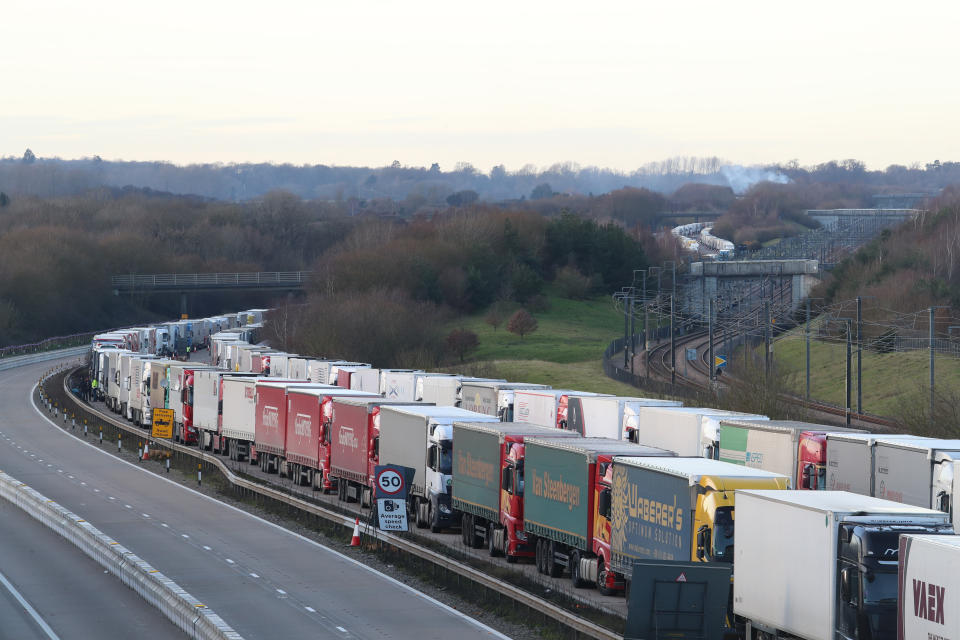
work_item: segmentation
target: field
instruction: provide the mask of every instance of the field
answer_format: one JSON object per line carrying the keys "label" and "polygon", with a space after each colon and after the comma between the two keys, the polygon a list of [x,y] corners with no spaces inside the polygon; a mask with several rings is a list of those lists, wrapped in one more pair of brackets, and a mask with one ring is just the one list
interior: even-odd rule
{"label": "field", "polygon": [[623,316],[617,313],[609,297],[578,301],[555,297],[549,297],[549,310],[533,313],[538,323],[536,331],[522,338],[505,330],[506,320],[496,330],[484,321],[486,312],[455,320],[446,329],[466,328],[479,336],[479,347],[469,355],[467,366],[450,366],[451,370],[477,371],[483,375],[495,376],[514,381],[547,384],[553,387],[632,396],[641,395],[638,389],[609,379],[602,373],[601,360],[604,350],[610,341],[623,334]]}
{"label": "field", "polygon": [[[897,417],[902,415],[904,407],[911,403],[923,402],[929,392],[929,351],[913,351],[881,354],[865,350],[862,357],[863,408],[865,412],[882,416]],[[842,406],[845,402],[845,379],[846,345],[811,341],[811,398]],[[799,395],[805,394],[805,373],[806,363],[804,335],[802,328],[787,333],[775,342],[773,348],[774,359],[778,366],[791,373],[793,385]],[[938,354],[935,361],[935,386],[943,390],[960,390],[960,359]],[[852,354],[851,372],[854,382],[851,394],[851,403],[856,410],[856,351],[854,347]]]}

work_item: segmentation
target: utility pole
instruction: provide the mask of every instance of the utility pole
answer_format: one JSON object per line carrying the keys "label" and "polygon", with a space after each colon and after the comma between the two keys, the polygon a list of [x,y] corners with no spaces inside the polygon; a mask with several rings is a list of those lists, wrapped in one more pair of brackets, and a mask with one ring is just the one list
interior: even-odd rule
{"label": "utility pole", "polygon": [[770,369],[770,343],[771,339],[770,332],[770,300],[764,299],[764,347],[765,379],[769,377]]}
{"label": "utility pole", "polygon": [[623,343],[624,353],[624,369],[626,369],[628,364],[629,349],[628,342],[628,309],[629,309],[626,290],[623,297],[624,315],[624,339]]}
{"label": "utility pole", "polygon": [[713,321],[714,307],[714,300],[712,297],[709,302],[708,331],[709,338],[708,343],[709,379],[711,383],[715,381],[714,346],[714,325]]}
{"label": "utility pole", "polygon": [[929,312],[929,377],[930,391],[929,408],[928,425],[932,428],[934,421],[935,393],[935,380],[934,382],[935,366],[934,333],[935,319],[935,311],[936,307],[930,307]]}
{"label": "utility pole", "polygon": [[674,298],[671,294],[670,301],[670,331],[671,353],[671,383],[674,387],[676,384],[675,349],[676,345],[675,337],[674,316]]}
{"label": "utility pole", "polygon": [[851,423],[851,391],[852,387],[851,372],[852,329],[850,320],[848,318],[846,321],[846,383],[845,406],[845,420],[848,427]]}
{"label": "utility pole", "polygon": [[631,356],[630,359],[630,369],[631,373],[634,373],[634,361],[636,353],[635,321],[634,314],[635,294],[631,294],[629,310],[630,324],[630,340],[629,347]]}
{"label": "utility pole", "polygon": [[862,318],[862,299],[860,295],[857,298],[857,332],[856,336],[857,346],[857,414],[863,414],[862,401],[862,329],[863,325]]}
{"label": "utility pole", "polygon": [[810,371],[810,328],[811,306],[811,302],[809,298],[806,298],[806,318],[805,331],[806,353],[806,399],[809,403],[810,397],[810,388],[811,384]]}

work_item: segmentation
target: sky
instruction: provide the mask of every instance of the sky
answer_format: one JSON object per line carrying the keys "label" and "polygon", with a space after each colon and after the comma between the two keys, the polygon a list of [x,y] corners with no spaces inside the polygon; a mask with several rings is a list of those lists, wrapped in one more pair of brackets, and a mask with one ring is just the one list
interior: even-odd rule
{"label": "sky", "polygon": [[960,48],[956,47],[960,2],[769,1],[547,2],[326,1],[57,2],[13,0],[5,5],[0,32],[0,155],[21,155],[28,146],[40,157],[164,160],[176,163],[239,162],[383,166],[397,160],[408,166],[471,164],[484,171],[501,163],[509,170],[568,162],[628,171],[671,156],[715,156],[746,165],[797,160],[803,165],[855,157],[873,168],[960,158]]}

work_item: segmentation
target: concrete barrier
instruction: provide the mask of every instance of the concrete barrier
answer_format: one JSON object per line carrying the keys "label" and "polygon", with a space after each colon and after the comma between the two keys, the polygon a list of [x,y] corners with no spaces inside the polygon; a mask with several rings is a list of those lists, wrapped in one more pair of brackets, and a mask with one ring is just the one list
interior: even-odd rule
{"label": "concrete barrier", "polygon": [[0,371],[36,363],[71,357],[79,357],[90,352],[90,345],[69,348],[35,354],[0,359]]}
{"label": "concrete barrier", "polygon": [[0,470],[0,497],[14,504],[29,515],[57,533],[80,549],[141,596],[192,638],[203,640],[243,640],[241,636],[227,625],[219,616],[169,578],[82,518]]}

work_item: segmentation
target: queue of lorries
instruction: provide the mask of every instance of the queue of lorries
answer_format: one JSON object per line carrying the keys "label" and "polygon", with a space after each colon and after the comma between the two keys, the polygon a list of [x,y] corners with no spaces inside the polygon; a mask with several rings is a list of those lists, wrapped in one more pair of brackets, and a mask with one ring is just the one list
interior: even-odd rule
{"label": "queue of lorries", "polygon": [[960,561],[960,536],[954,536],[960,441],[864,432],[804,422],[785,421],[657,399],[621,397],[424,371],[374,368],[368,364],[290,354],[252,343],[263,323],[263,309],[191,322],[195,326],[220,328],[191,344],[208,349],[206,362],[180,362],[116,338],[142,329],[116,331],[94,338],[90,371],[107,406],[137,424],[149,426],[153,407],[174,409],[176,440],[252,464],[348,501],[371,507],[375,466],[393,463],[414,469],[407,511],[418,527],[458,532],[465,546],[485,548],[510,562],[529,557],[540,572],[612,595],[629,589],[636,559],[733,563],[732,609],[737,629],[749,637],[960,639],[960,599],[955,592]]}

